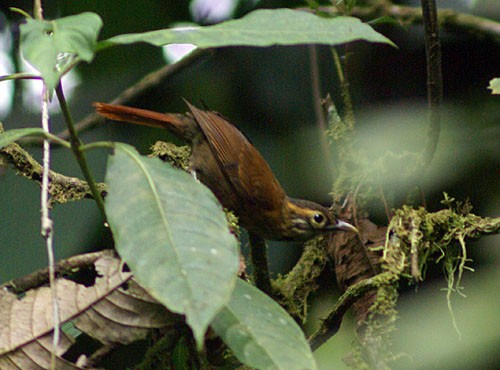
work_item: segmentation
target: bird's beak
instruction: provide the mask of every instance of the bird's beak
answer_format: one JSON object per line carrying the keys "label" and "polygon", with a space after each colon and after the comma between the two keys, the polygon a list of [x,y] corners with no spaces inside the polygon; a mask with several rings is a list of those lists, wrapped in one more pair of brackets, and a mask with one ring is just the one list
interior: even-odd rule
{"label": "bird's beak", "polygon": [[334,226],[335,229],[346,231],[351,231],[356,233],[359,234],[359,232],[357,228],[350,224],[346,222],[339,220],[337,220],[337,222]]}

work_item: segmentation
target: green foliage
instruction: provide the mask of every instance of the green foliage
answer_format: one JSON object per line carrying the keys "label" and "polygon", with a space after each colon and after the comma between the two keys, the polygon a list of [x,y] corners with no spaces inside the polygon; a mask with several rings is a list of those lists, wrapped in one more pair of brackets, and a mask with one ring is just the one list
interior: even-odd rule
{"label": "green foliage", "polygon": [[301,329],[282,307],[261,291],[239,279],[230,301],[213,320],[212,327],[231,349],[239,360],[249,366],[259,369],[276,369],[299,370],[304,369],[315,370],[316,366],[311,350]]}
{"label": "green foliage", "polygon": [[109,157],[106,181],[109,190],[106,200],[106,210],[118,252],[127,262],[141,284],[156,298],[174,312],[184,314],[195,335],[198,345],[202,347],[205,330],[220,308],[229,301],[235,282],[239,263],[236,239],[229,232],[225,215],[214,195],[203,185],[195,180],[186,172],[176,169],[156,158],[147,158],[139,155],[134,148],[124,144],[116,144],[115,154]]}
{"label": "green foliage", "polygon": [[243,18],[224,22],[213,26],[199,27],[187,27],[183,29],[167,29],[135,34],[128,34],[116,36],[101,42],[99,46],[104,47],[119,44],[127,44],[143,42],[158,46],[174,43],[188,43],[203,47],[242,46],[259,46],[313,44],[337,45],[359,40],[383,43],[395,46],[390,40],[357,18],[347,17],[323,18],[310,13],[288,9],[264,9],[251,12]]}
{"label": "green foliage", "polygon": [[78,15],[66,17],[51,21],[28,19],[26,24],[21,25],[21,47],[24,56],[29,63],[40,72],[49,90],[52,91],[58,83],[62,75],[68,71],[76,57],[87,62],[92,61],[99,32],[102,26],[102,20],[97,14],[86,12]]}

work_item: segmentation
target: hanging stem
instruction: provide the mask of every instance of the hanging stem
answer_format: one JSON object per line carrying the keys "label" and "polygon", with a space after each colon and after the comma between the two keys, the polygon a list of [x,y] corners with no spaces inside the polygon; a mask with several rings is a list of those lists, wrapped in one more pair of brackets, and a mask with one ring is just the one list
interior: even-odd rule
{"label": "hanging stem", "polygon": [[[42,179],[41,202],[41,235],[45,240],[48,259],[49,278],[53,311],[53,339],[50,366],[50,370],[55,370],[56,362],[56,354],[60,339],[60,326],[59,307],[57,297],[57,289],[55,281],[55,262],[53,246],[53,223],[50,217],[49,204],[49,185],[50,163],[50,142],[46,137],[43,142],[43,162]],[[48,112],[49,92],[44,83],[42,94],[42,126],[43,130],[49,133],[49,116]]]}
{"label": "hanging stem", "polygon": [[439,25],[437,15],[437,8],[435,0],[421,0],[423,21],[425,32],[425,41],[427,64],[427,83],[429,116],[430,123],[427,135],[427,141],[423,155],[423,165],[428,166],[432,160],[438,144],[440,133],[440,109],[442,97],[442,80],[441,57],[441,47],[439,39]]}
{"label": "hanging stem", "polygon": [[333,175],[334,166],[330,152],[329,144],[326,136],[327,126],[325,116],[321,102],[321,92],[320,75],[318,59],[318,51],[316,45],[309,45],[308,48],[310,64],[310,69],[313,100],[313,104],[320,135],[320,142],[322,150],[322,154],[327,165],[330,175]]}

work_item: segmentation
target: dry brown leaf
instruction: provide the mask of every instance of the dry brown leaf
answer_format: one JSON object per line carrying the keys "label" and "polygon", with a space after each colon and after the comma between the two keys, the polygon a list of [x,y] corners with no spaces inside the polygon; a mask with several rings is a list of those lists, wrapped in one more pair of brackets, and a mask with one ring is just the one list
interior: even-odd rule
{"label": "dry brown leaf", "polygon": [[134,280],[130,280],[126,289],[121,287],[81,314],[74,321],[76,327],[82,331],[98,340],[104,344],[128,344],[141,339],[145,338],[151,329],[164,327],[171,323],[174,316],[155,300],[142,288],[134,281]]}
{"label": "dry brown leaf", "polygon": [[[328,254],[335,259],[335,271],[338,283],[343,293],[351,286],[362,280],[372,277],[380,272],[380,251],[371,251],[371,248],[383,245],[385,241],[386,227],[379,227],[366,218],[359,219],[358,226],[362,240],[354,233],[337,233],[332,235],[328,247]],[[365,320],[369,309],[375,298],[375,291],[370,291],[353,303],[353,310],[356,317],[356,321],[358,325],[362,324]]]}
{"label": "dry brown leaf", "polygon": [[[52,334],[50,333],[42,337],[25,345],[17,350],[9,353],[0,357],[0,369],[5,370],[44,370],[50,368],[52,341]],[[60,345],[56,355],[60,356],[73,344],[73,339],[63,333],[61,337]],[[70,370],[81,369],[81,368],[59,357],[56,357],[56,368],[59,370]]]}
{"label": "dry brown leaf", "polygon": [[[56,286],[61,323],[71,320],[83,332],[97,339],[105,345],[114,344],[127,344],[145,337],[151,329],[165,327],[172,319],[172,315],[131,279],[132,273],[122,271],[122,262],[118,257],[104,255],[94,262],[97,276],[93,285],[88,287],[63,278],[57,278]],[[27,291],[19,297],[6,289],[0,290],[0,369],[13,369],[17,370],[46,369],[50,368],[50,357],[52,346],[53,312],[50,288],[45,286]],[[79,369],[81,368],[60,357],[72,346],[73,338],[62,332],[60,345],[56,352],[57,358],[57,369]]]}
{"label": "dry brown leaf", "polygon": [[[0,333],[0,354],[4,354],[27,344],[47,334],[53,330],[53,318],[51,290],[48,286],[26,292],[23,296],[19,297],[5,290],[0,292]],[[96,279],[95,284],[89,287],[64,279],[57,279],[56,283],[57,297],[60,307],[60,321],[64,322],[69,320],[81,313],[110,293],[132,277],[131,273],[121,271],[119,259],[107,256],[96,261],[96,269],[99,275]]]}

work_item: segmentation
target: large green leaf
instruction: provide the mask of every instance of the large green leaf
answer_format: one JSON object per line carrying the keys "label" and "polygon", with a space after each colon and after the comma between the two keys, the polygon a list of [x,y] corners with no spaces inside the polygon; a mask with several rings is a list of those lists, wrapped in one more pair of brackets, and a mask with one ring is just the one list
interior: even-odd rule
{"label": "large green leaf", "polygon": [[20,139],[27,136],[43,136],[45,131],[41,128],[24,128],[22,129],[16,129],[8,130],[4,132],[0,132],[0,149],[7,145]]}
{"label": "large green leaf", "polygon": [[130,267],[139,282],[157,299],[172,311],[185,315],[199,346],[203,343],[203,336],[208,325],[219,310],[229,301],[235,282],[239,262],[236,239],[229,232],[225,215],[220,205],[211,191],[188,174],[156,158],[143,157],[131,146],[124,144],[116,144],[115,154],[109,157],[106,178],[108,193],[106,200],[106,211],[113,234],[117,250]]}
{"label": "large green leaf", "polygon": [[316,370],[316,365],[310,348],[303,333],[297,324],[282,307],[262,292],[242,280],[238,280],[237,284],[230,301],[217,315],[211,325],[216,332],[231,349],[239,360],[249,366],[259,369]]}
{"label": "large green leaf", "polygon": [[263,9],[254,11],[240,19],[228,21],[213,26],[199,27],[187,27],[183,29],[166,29],[143,33],[119,35],[104,41],[102,45],[117,44],[127,44],[139,42],[144,42],[159,46],[174,43],[188,43],[203,47],[240,46],[259,46],[309,44],[337,45],[357,40],[385,43],[394,45],[389,39],[377,32],[373,28],[356,18],[346,17],[324,18],[310,13],[288,9]]}
{"label": "large green leaf", "polygon": [[28,19],[26,24],[20,25],[21,35],[21,44],[23,55],[28,62],[41,73],[42,77],[50,90],[54,88],[72,60],[76,56],[85,61],[90,62],[93,58],[99,32],[102,26],[102,19],[95,13],[86,12],[76,15],[66,17],[51,21]]}

